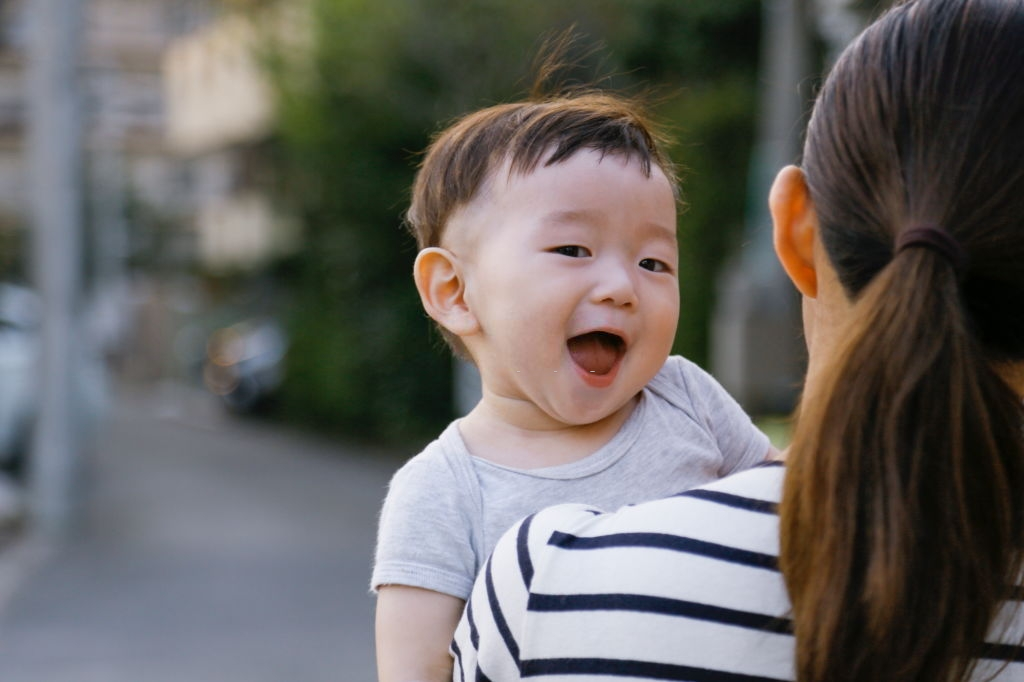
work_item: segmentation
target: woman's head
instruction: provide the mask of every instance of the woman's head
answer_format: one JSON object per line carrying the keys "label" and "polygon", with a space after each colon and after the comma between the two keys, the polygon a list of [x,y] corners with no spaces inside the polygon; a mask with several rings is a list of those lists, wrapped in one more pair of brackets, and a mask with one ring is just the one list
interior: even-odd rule
{"label": "woman's head", "polygon": [[896,256],[894,247],[904,232],[929,225],[948,234],[962,249],[966,262],[960,274],[960,291],[970,327],[993,360],[1024,360],[1024,3],[1019,0],[924,0],[902,4],[864,32],[841,56],[819,95],[807,133],[803,166],[820,225],[821,240],[847,294],[854,299],[895,259],[930,260],[937,254],[909,248]]}
{"label": "woman's head", "polygon": [[806,297],[817,296],[816,270],[834,274],[837,292],[828,306],[842,311],[831,343],[810,348],[814,375],[808,377],[791,450],[781,514],[781,565],[793,603],[797,642],[797,669],[799,680],[961,680],[970,672],[974,659],[992,654],[982,645],[1009,584],[1019,578],[1024,541],[1024,404],[1007,382],[1006,367],[1024,365],[1024,0],[914,0],[897,6],[869,28],[840,56],[818,97],[807,134],[797,198],[808,199],[795,260],[779,255]]}

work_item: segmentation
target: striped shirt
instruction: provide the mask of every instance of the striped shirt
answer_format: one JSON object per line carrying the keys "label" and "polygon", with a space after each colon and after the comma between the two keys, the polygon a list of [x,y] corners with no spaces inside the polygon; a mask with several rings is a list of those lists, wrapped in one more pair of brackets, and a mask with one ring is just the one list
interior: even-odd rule
{"label": "striped shirt", "polygon": [[[778,565],[778,504],[785,469],[778,463],[761,466],[676,496],[627,507],[605,514],[581,504],[552,507],[523,520],[502,537],[478,578],[452,644],[455,682],[504,682],[523,679],[557,682],[648,680],[686,680],[702,682],[768,682],[793,679],[794,642],[787,594]],[[979,661],[975,679],[985,679],[1005,664],[997,681],[1024,680],[1024,654],[1019,646],[1004,645],[992,648],[992,658]],[[1013,611],[1014,623],[1003,636],[1006,643],[1024,640],[1024,615]]]}

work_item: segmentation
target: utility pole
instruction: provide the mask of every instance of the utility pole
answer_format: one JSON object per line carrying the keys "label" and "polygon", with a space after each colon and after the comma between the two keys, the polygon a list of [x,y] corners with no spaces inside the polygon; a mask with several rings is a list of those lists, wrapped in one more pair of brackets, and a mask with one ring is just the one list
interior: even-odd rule
{"label": "utility pole", "polygon": [[768,193],[775,174],[784,165],[797,162],[803,118],[808,99],[799,89],[811,69],[809,26],[810,0],[762,0],[763,14],[759,121],[748,186],[748,203],[743,252],[727,267],[718,283],[717,302],[712,321],[711,371],[749,412],[756,414],[788,412],[794,404],[803,369],[803,352],[796,295],[774,257],[770,216],[767,208]]}
{"label": "utility pole", "polygon": [[77,316],[82,288],[82,213],[83,175],[80,136],[79,62],[83,24],[83,0],[28,0],[29,60],[29,157],[32,227],[32,270],[41,303],[38,415],[29,464],[29,508],[34,532],[56,538],[68,531],[76,515],[81,489],[82,458],[80,389],[75,378],[81,338]]}

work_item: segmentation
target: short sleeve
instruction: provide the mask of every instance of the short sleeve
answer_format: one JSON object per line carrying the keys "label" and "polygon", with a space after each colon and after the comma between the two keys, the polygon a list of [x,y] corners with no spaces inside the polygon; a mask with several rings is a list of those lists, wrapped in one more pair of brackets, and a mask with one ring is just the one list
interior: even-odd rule
{"label": "short sleeve", "polygon": [[723,458],[722,465],[719,475],[723,476],[747,469],[765,460],[770,448],[770,442],[767,436],[755,426],[750,417],[716,379],[697,365],[681,357],[675,356],[669,360],[677,366],[682,384],[686,387],[691,405],[697,416],[706,426],[716,441]]}
{"label": "short sleeve", "polygon": [[418,587],[466,599],[470,592],[475,575],[476,553],[472,528],[479,511],[472,508],[472,501],[457,475],[442,457],[426,457],[422,454],[411,460],[393,476],[381,512],[371,589],[375,591],[382,585],[394,584]]}

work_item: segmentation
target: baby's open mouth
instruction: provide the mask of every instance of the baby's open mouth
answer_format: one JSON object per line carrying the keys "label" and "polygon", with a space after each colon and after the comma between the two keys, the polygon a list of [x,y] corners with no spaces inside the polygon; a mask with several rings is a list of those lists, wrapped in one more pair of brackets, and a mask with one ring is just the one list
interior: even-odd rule
{"label": "baby's open mouth", "polygon": [[598,375],[608,374],[625,352],[626,345],[624,340],[617,335],[606,332],[598,331],[583,334],[570,338],[567,343],[569,352],[575,363],[587,372]]}

